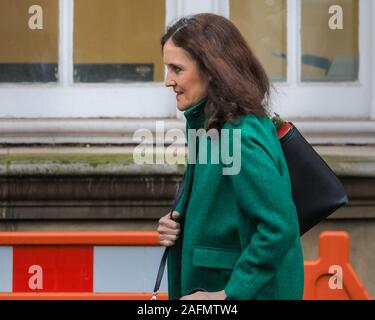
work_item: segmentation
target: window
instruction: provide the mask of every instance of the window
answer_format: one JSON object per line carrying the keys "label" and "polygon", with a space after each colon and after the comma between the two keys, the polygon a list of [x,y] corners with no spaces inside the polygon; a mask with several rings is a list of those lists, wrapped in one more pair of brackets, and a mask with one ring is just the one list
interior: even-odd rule
{"label": "window", "polygon": [[273,109],[285,116],[294,118],[335,119],[369,119],[371,115],[371,41],[369,36],[374,28],[371,24],[371,13],[374,9],[369,0],[256,0],[252,1],[240,0],[229,0],[229,17],[237,25],[264,66],[274,84],[277,91],[273,96],[272,103]]}
{"label": "window", "polygon": [[287,0],[278,1],[249,0],[232,0],[230,9],[230,18],[240,30],[256,55],[264,66],[272,81],[286,81],[287,75],[287,64],[286,60],[287,40]]}
{"label": "window", "polygon": [[[302,47],[302,54],[301,58],[302,68],[301,77],[302,81],[358,81],[359,69],[359,4],[358,0],[343,0],[339,1],[335,0],[302,0],[302,7],[301,17],[302,25],[301,31]],[[332,15],[328,14],[331,10]]]}
{"label": "window", "polygon": [[[345,0],[341,1],[331,0],[302,0],[301,15],[301,39],[302,43],[301,70],[301,81],[358,81],[359,61],[359,4],[358,0]],[[287,0],[281,0],[255,0],[251,1],[241,0],[231,0],[230,18],[239,28],[264,66],[272,81],[287,81]],[[338,16],[342,14],[342,20],[330,15],[330,10]],[[332,24],[332,29],[326,26]]]}
{"label": "window", "polygon": [[163,74],[164,70],[159,40],[164,31],[165,25],[165,0],[105,0],[80,0],[75,2],[74,9],[74,82],[132,82],[163,81]]}
{"label": "window", "polygon": [[[46,0],[38,2],[43,11],[44,30],[35,30],[35,38],[26,26],[31,16],[28,9],[35,3],[30,0],[0,0],[0,8],[10,16],[0,22],[0,36],[7,35],[6,40],[0,44],[0,67],[8,69],[1,75],[7,83],[0,84],[0,118],[166,118],[176,118],[176,109],[172,93],[165,89],[163,82],[164,70],[159,40],[168,22],[176,18],[179,10],[174,1],[166,0],[107,0]],[[43,75],[39,77],[35,63],[42,64]],[[11,62],[20,64],[14,72],[11,66],[2,66]],[[13,41],[18,45],[8,50]],[[27,71],[31,75],[24,78]],[[13,61],[19,55],[20,59]]]}
{"label": "window", "polygon": [[0,20],[0,83],[17,82],[56,82],[58,79],[58,0],[43,0],[37,1],[38,5],[35,5],[35,1],[29,0],[0,0],[0,12],[3,13]]}

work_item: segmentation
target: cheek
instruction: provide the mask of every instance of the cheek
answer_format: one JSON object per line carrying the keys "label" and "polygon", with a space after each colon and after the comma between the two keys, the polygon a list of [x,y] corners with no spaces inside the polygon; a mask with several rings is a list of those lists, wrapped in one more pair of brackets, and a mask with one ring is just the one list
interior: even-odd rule
{"label": "cheek", "polygon": [[197,79],[196,83],[195,81],[194,93],[198,98],[202,98],[207,95],[207,83],[201,80],[202,79]]}
{"label": "cheek", "polygon": [[179,87],[184,93],[183,98],[192,102],[197,102],[194,100],[198,100],[204,98],[207,94],[208,83],[201,77],[195,73],[193,74],[189,74],[189,76],[188,77],[184,77],[179,83]]}

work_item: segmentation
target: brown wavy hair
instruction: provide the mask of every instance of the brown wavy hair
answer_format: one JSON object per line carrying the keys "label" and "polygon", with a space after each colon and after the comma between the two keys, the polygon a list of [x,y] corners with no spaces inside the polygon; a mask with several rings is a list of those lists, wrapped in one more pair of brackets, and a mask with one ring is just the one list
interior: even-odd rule
{"label": "brown wavy hair", "polygon": [[220,130],[227,121],[232,121],[238,116],[250,114],[261,116],[268,115],[268,104],[270,93],[270,82],[264,69],[235,25],[226,18],[213,14],[204,13],[182,18],[168,27],[161,39],[162,49],[168,40],[172,39],[175,46],[180,47],[187,51],[197,63],[200,70],[209,80],[208,91],[208,99],[205,107],[206,117],[206,130],[213,128]]}

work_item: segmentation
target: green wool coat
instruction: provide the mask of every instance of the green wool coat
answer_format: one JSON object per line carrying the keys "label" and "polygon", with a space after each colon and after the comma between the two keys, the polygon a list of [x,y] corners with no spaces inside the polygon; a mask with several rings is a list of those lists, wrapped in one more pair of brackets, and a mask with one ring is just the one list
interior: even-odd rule
{"label": "green wool coat", "polygon": [[[258,117],[250,115],[240,117],[233,123],[227,123],[224,127],[230,135],[229,150],[234,151],[233,138],[237,129],[241,130],[240,141],[241,169],[237,174],[223,175],[223,169],[230,166],[227,161],[187,164],[183,191],[175,209],[181,214],[178,220],[181,226],[181,234],[175,245],[170,248],[168,256],[168,277],[169,299],[178,299],[196,288],[203,288],[211,292],[223,290],[230,299],[302,299],[303,291],[303,260],[296,209],[292,199],[289,173],[275,127],[268,117]],[[205,123],[204,100],[184,112],[187,122],[187,129],[196,129],[203,128]],[[207,151],[207,157],[210,161],[212,140],[208,139],[207,145],[198,140],[198,145],[196,149],[197,155]],[[188,144],[191,153],[191,142],[188,137]]]}

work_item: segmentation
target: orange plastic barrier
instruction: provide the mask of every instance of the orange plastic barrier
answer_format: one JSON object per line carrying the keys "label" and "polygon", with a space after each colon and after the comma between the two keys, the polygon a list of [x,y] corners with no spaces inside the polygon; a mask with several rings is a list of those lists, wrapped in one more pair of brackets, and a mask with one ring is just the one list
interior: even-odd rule
{"label": "orange plastic barrier", "polygon": [[[331,232],[321,233],[319,241],[319,258],[315,261],[305,261],[305,284],[304,299],[309,300],[364,299],[369,301],[371,297],[349,263],[349,235],[345,232]],[[52,246],[67,245],[71,246],[90,245],[148,246],[159,246],[158,234],[153,231],[135,231],[131,232],[60,232],[56,233],[46,232],[31,233],[27,232],[0,232],[0,246]],[[151,299],[151,293],[135,292],[112,293],[80,292],[5,292],[0,294],[0,300],[147,300]],[[164,300],[168,299],[167,293],[160,293],[157,299]],[[156,265],[160,261],[155,261]]]}
{"label": "orange plastic barrier", "polygon": [[[26,247],[34,248],[39,246],[50,247],[55,249],[63,247],[96,246],[160,246],[157,232],[153,231],[127,231],[125,232],[0,232],[0,246],[13,246],[13,248]],[[152,296],[152,292],[60,292],[49,292],[44,291],[40,292],[0,292],[0,300],[150,300]],[[167,293],[158,293],[158,300],[168,300]],[[156,260],[155,264],[159,263]]]}
{"label": "orange plastic barrier", "polygon": [[328,231],[321,234],[319,240],[319,258],[315,261],[305,261],[305,283],[304,300],[371,300],[371,297],[358,277],[350,263],[349,257],[350,251],[350,236],[345,232],[340,232]]}

